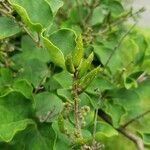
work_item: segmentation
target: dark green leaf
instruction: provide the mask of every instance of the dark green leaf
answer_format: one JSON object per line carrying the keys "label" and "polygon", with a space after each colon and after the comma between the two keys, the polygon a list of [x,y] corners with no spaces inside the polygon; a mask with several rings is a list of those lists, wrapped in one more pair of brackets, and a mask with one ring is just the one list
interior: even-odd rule
{"label": "dark green leaf", "polygon": [[37,59],[32,59],[30,60],[24,64],[23,65],[23,70],[21,74],[20,73],[20,78],[22,78],[27,80],[33,84],[35,88],[36,87],[37,88],[49,74],[49,71],[46,64],[42,62]]}
{"label": "dark green leaf", "polygon": [[20,0],[8,0],[21,17],[24,22],[30,27],[35,30],[39,32],[43,29],[42,28],[48,27],[52,22],[53,16],[52,17],[52,12],[50,6],[47,2],[43,0],[39,0],[38,2],[34,0],[24,0],[26,1]]}
{"label": "dark green leaf", "polygon": [[101,141],[101,140],[103,137],[104,136],[108,138],[114,136],[118,135],[118,132],[112,127],[108,124],[104,122],[100,121],[97,123],[96,134],[96,140]]}
{"label": "dark green leaf", "polygon": [[33,119],[29,119],[32,111],[31,105],[31,101],[27,99],[20,93],[13,91],[15,92],[11,91],[13,92],[8,93],[5,95],[0,97],[0,118],[1,122],[0,127],[0,140],[3,141],[7,142],[11,141],[13,137],[14,137],[16,133],[23,130],[30,124],[34,124],[35,123],[31,120]]}
{"label": "dark green leaf", "polygon": [[21,27],[20,29],[18,25],[13,19],[6,17],[2,17],[1,15],[0,20],[0,40],[14,35],[20,32],[21,31]]}
{"label": "dark green leaf", "polygon": [[36,110],[36,115],[42,123],[43,122],[50,122],[55,120],[53,119],[56,119],[61,112],[63,108],[63,104],[62,102],[55,94],[47,92],[42,92],[44,93],[40,93],[35,96]]}

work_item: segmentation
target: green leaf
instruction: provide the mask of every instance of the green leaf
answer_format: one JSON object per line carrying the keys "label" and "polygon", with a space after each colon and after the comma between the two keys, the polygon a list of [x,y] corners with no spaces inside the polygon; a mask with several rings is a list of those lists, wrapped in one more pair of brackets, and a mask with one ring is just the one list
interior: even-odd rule
{"label": "green leaf", "polygon": [[122,2],[119,2],[115,0],[116,1],[109,2],[109,7],[112,17],[114,17],[114,18],[118,16],[119,15],[124,12],[124,9],[121,3]]}
{"label": "green leaf", "polygon": [[34,125],[29,128],[22,133],[17,135],[12,144],[11,150],[22,150],[20,149],[24,148],[28,150],[33,150],[31,149],[40,150],[42,149],[47,150],[53,150],[53,148],[55,144],[56,136],[55,132],[52,127],[51,124],[45,124],[43,123],[38,126]]}
{"label": "green leaf", "polygon": [[111,94],[109,95],[109,91],[108,93],[109,97],[111,95],[113,100],[114,104],[117,104],[121,106],[126,110],[126,114],[123,116],[123,120],[126,121],[131,119],[139,115],[140,115],[140,114],[142,110],[140,106],[141,99],[139,94],[135,91],[130,89],[131,90],[121,89],[117,89],[119,90],[114,90],[114,92],[110,91]]}
{"label": "green leaf", "polygon": [[68,72],[64,71],[60,73],[54,75],[53,78],[64,88],[69,88],[67,89],[71,88],[72,84],[72,78],[70,74]]}
{"label": "green leaf", "polygon": [[[105,46],[100,44],[95,44],[97,45],[93,45],[94,49],[94,51],[100,61],[100,63],[101,61],[104,66],[108,60],[110,56],[113,52],[113,48],[114,46],[112,47],[111,45],[111,48],[107,48],[108,43],[106,46],[105,48]],[[109,61],[108,65],[107,65],[110,69],[112,72],[116,72],[120,67],[121,69],[122,64],[121,63],[121,59],[117,52],[116,52]]]}
{"label": "green leaf", "polygon": [[[136,34],[134,40],[138,46],[139,50],[139,52],[136,56],[135,63],[139,65],[141,65],[143,63],[145,56],[146,51],[148,47],[148,44],[145,37],[144,38],[144,34],[143,36],[140,32],[139,34]],[[137,32],[139,32],[138,30]]]}
{"label": "green leaf", "polygon": [[116,128],[118,128],[120,126],[120,122],[122,117],[126,112],[124,108],[121,106],[117,104],[114,104],[113,101],[106,101],[103,107],[103,109],[105,112],[107,114],[111,117],[113,126]]}
{"label": "green leaf", "polygon": [[57,117],[58,117],[61,112],[63,108],[63,104],[62,102],[55,94],[47,92],[42,92],[44,93],[40,93],[35,96],[36,110],[36,116],[38,117],[41,122],[51,122],[55,120],[56,118]]}
{"label": "green leaf", "polygon": [[125,77],[124,81],[124,85],[126,89],[135,88],[137,88],[138,85],[136,84],[138,84],[136,80],[132,78],[129,77]]}
{"label": "green leaf", "polygon": [[[110,42],[108,41],[103,44],[96,44],[92,47],[94,47],[94,51],[98,58],[102,63],[104,65],[106,64],[109,59],[109,63],[107,65],[113,74],[117,73],[120,68],[121,70],[127,67],[127,76],[130,72],[131,73],[136,70],[136,68],[132,62],[136,63],[136,65],[141,65],[143,61],[144,55],[145,57],[146,44],[144,44],[144,42],[145,42],[143,38],[139,39],[133,38],[130,34],[130,36],[128,35],[123,41],[120,46],[121,47],[118,47],[115,53],[113,52],[115,48],[117,45],[116,41],[115,44],[111,45],[111,47],[107,45],[111,44],[111,40]],[[141,50],[141,46],[142,47],[138,41],[143,42],[143,48]],[[108,58],[112,55],[111,59]]]}
{"label": "green leaf", "polygon": [[62,0],[48,0],[46,1],[50,4],[53,14],[53,15],[57,15],[56,14],[60,7],[61,8],[62,7],[64,3],[63,2]]}
{"label": "green leaf", "polygon": [[3,141],[7,142],[11,141],[13,137],[14,137],[16,133],[23,130],[30,124],[34,124],[34,122],[30,119],[29,119],[32,112],[31,103],[31,101],[25,98],[22,94],[18,92],[13,91],[9,93],[8,93],[5,95],[0,97],[0,118],[1,122],[0,127],[0,140]]}
{"label": "green leaf", "polygon": [[57,92],[58,95],[67,101],[73,102],[72,101],[72,99],[71,90],[67,89],[62,88],[64,89],[58,89]]}
{"label": "green leaf", "polygon": [[97,25],[103,23],[103,22],[105,18],[108,13],[108,12],[104,6],[99,6],[94,9],[91,21],[92,26],[93,25]]}
{"label": "green leaf", "polygon": [[[70,148],[71,143],[68,137],[64,134],[63,134],[59,131],[58,122],[54,122],[52,125],[53,128],[57,136],[56,144],[55,144],[54,148],[55,150],[59,150],[61,146],[61,150],[70,150],[71,146]],[[65,126],[70,132],[70,129],[73,133],[73,129],[72,125],[68,122]]]}
{"label": "green leaf", "polygon": [[148,146],[149,148],[150,146],[150,133],[148,132],[146,132],[138,131],[138,133],[141,137],[143,139],[144,145]]}
{"label": "green leaf", "polygon": [[58,134],[57,140],[55,146],[55,150],[60,150],[60,146],[61,148],[61,150],[70,150],[71,146],[70,148],[71,143],[70,142],[68,138],[67,140],[67,136],[66,138],[61,132],[60,134]]}
{"label": "green leaf", "polygon": [[35,30],[39,32],[41,32],[42,28],[45,28],[49,26],[52,22],[53,17],[51,9],[49,4],[44,0],[38,0],[38,2],[34,0],[9,0],[10,3],[18,13],[21,17],[24,22],[30,27]]}
{"label": "green leaf", "polygon": [[101,141],[101,140],[103,137],[104,136],[108,138],[114,136],[118,135],[118,132],[111,126],[105,122],[101,121],[99,121],[98,123],[97,121],[96,135],[96,140]]}
{"label": "green leaf", "polygon": [[91,111],[92,110],[94,105],[91,98],[87,93],[84,92],[80,94],[79,97],[80,101],[79,105],[80,107],[85,106],[85,105],[90,107]]}
{"label": "green leaf", "polygon": [[17,62],[17,65],[21,65],[21,64],[25,63],[31,59],[37,59],[41,61],[46,63],[50,61],[50,59],[48,51],[46,49],[37,47],[37,46],[32,40],[29,36],[22,36],[21,43],[22,52],[13,56],[13,59],[16,64]]}
{"label": "green leaf", "polygon": [[13,88],[14,90],[19,92],[23,94],[21,95],[24,95],[26,98],[31,99],[32,99],[32,96],[33,88],[30,83],[26,80],[22,79],[24,80],[19,80],[17,81],[13,84]]}
{"label": "green leaf", "polygon": [[142,135],[144,142],[144,144],[150,146],[150,133],[143,133],[143,137]]}
{"label": "green leaf", "polygon": [[[86,15],[87,17],[88,11],[86,7],[85,9],[82,5],[78,5],[80,6],[73,7],[69,13],[69,17],[72,24],[76,24],[80,23],[84,18],[85,20]],[[80,17],[79,15],[80,12]]]}
{"label": "green leaf", "polygon": [[51,76],[48,81],[44,84],[45,89],[48,91],[53,92],[51,91],[55,91],[60,88],[61,88],[61,85],[52,77],[54,76]]}
{"label": "green leaf", "polygon": [[115,88],[115,86],[106,78],[102,76],[97,76],[91,83],[87,88],[86,91],[87,93],[97,95],[97,92],[94,91],[97,90],[97,89],[101,91],[102,92],[105,90],[107,90]]}
{"label": "green leaf", "polygon": [[[0,68],[0,89],[4,89],[2,88],[7,87],[11,85],[13,81],[13,76],[11,71],[7,68]],[[1,94],[1,90],[0,92]]]}
{"label": "green leaf", "polygon": [[137,106],[137,104],[138,106],[140,102],[140,98],[138,94],[138,93],[133,90],[119,89],[118,90],[114,90],[111,94],[114,99],[115,97],[115,102],[121,105],[127,109],[134,109],[133,107]]}
{"label": "green leaf", "polygon": [[64,56],[66,56],[73,51],[75,47],[75,43],[76,35],[74,31],[69,29],[61,29],[51,34],[48,38],[54,45],[58,47],[58,49],[60,49]]}
{"label": "green leaf", "polygon": [[65,66],[65,61],[64,56],[61,50],[52,43],[49,39],[44,37],[43,35],[42,37],[45,48],[47,48],[47,49],[49,53],[50,58],[54,64],[58,65],[58,66],[63,68],[64,70]]}
{"label": "green leaf", "polygon": [[[135,41],[132,39],[128,39],[131,37],[127,38],[125,38],[127,39],[123,41],[125,42],[123,42],[119,52],[120,52],[120,55],[122,59],[122,61],[125,61],[124,65],[125,63],[126,65],[130,62],[135,60],[135,58],[134,57],[138,54],[139,50],[139,48]],[[128,52],[127,50],[128,48]]]}
{"label": "green leaf", "polygon": [[25,79],[32,83],[34,86],[35,87],[37,88],[41,83],[42,85],[43,80],[49,75],[49,71],[46,64],[42,62],[37,59],[30,59],[32,60],[27,60],[29,61],[24,64],[23,65],[22,73],[20,74],[20,78]]}
{"label": "green leaf", "polygon": [[13,19],[6,17],[2,17],[1,15],[0,20],[0,40],[14,35],[20,32],[21,31],[21,27],[20,29],[18,25]]}
{"label": "green leaf", "polygon": [[147,56],[144,61],[143,64],[142,69],[145,70],[149,75],[150,73],[150,60],[149,56]]}

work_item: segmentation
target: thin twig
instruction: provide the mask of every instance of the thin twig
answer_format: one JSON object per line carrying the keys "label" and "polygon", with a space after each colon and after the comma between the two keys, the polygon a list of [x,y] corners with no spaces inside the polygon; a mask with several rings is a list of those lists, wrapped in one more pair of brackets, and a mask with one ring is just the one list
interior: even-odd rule
{"label": "thin twig", "polygon": [[129,30],[123,35],[118,43],[114,48],[112,51],[112,52],[108,58],[103,68],[103,70],[106,68],[110,61],[113,56],[118,48],[120,47],[123,41],[126,37],[132,30],[135,26],[136,24],[137,23],[133,24]]}
{"label": "thin twig", "polygon": [[137,11],[133,13],[132,13],[129,11],[126,15],[119,18],[118,19],[111,22],[110,22],[109,26],[108,26],[105,28],[101,30],[97,33],[93,33],[93,36],[101,36],[110,30],[110,28],[112,28],[125,21],[126,21],[126,19],[133,17],[137,15],[138,15],[144,11],[144,8],[142,8]]}
{"label": "thin twig", "polygon": [[[21,23],[20,26],[21,24],[21,26],[24,30],[29,36],[35,44],[39,47],[41,47],[40,43],[39,45],[39,40],[40,39],[36,40],[25,26]],[[38,36],[38,38],[39,38],[39,37]]]}
{"label": "thin twig", "polygon": [[106,113],[101,110],[98,111],[100,111],[99,114],[100,117],[109,124],[116,130],[122,134],[127,138],[130,140],[136,145],[137,149],[138,150],[144,150],[144,144],[142,139],[129,131],[121,127],[117,128],[114,128],[113,124],[112,126],[112,122],[110,118]]}
{"label": "thin twig", "polygon": [[150,110],[148,110],[143,113],[130,120],[126,123],[123,125],[122,124],[122,128],[125,128],[129,125],[141,118],[150,113]]}
{"label": "thin twig", "polygon": [[41,90],[45,87],[40,87],[45,84],[43,83],[45,83],[47,78],[49,74],[49,72],[48,70],[40,81],[38,85],[35,89],[33,93],[33,94],[37,94],[39,90]]}
{"label": "thin twig", "polygon": [[56,106],[54,106],[52,110],[47,112],[47,115],[44,117],[39,117],[40,121],[41,122],[45,122],[49,119],[55,117],[57,114],[54,113],[56,108]]}
{"label": "thin twig", "polygon": [[0,3],[9,13],[12,12],[12,9],[3,1],[1,2]]}
{"label": "thin twig", "polygon": [[4,9],[0,8],[0,13],[4,15],[12,18],[11,14]]}

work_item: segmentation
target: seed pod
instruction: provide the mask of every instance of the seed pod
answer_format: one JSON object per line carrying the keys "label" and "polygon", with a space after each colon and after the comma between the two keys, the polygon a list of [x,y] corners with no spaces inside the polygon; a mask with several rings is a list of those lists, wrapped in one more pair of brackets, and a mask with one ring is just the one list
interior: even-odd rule
{"label": "seed pod", "polygon": [[75,71],[75,70],[72,60],[72,55],[70,54],[68,55],[67,56],[65,62],[66,67],[67,71],[73,74]]}
{"label": "seed pod", "polygon": [[75,52],[74,50],[73,57],[73,63],[75,68],[77,68],[79,65],[83,56],[83,45],[82,36],[80,35],[77,40],[76,43]]}
{"label": "seed pod", "polygon": [[64,119],[62,115],[59,115],[58,120],[58,125],[59,129],[63,134],[65,132],[64,121]]}
{"label": "seed pod", "polygon": [[97,75],[100,70],[100,69],[99,65],[98,67],[89,72],[87,75],[82,78],[81,79],[79,86],[80,86],[81,90],[81,91],[85,90],[88,86],[93,80]]}
{"label": "seed pod", "polygon": [[92,61],[93,61],[94,55],[93,51],[86,60],[82,62],[78,70],[78,77],[80,78],[86,73],[90,66]]}
{"label": "seed pod", "polygon": [[83,145],[89,143],[90,141],[90,139],[88,138],[75,138],[74,141],[75,144],[79,146],[79,145]]}

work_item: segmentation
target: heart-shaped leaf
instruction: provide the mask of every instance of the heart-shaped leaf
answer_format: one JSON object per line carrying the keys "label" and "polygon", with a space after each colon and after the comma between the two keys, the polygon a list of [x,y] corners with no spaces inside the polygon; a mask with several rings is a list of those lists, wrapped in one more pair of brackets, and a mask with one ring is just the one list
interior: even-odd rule
{"label": "heart-shaped leaf", "polygon": [[23,130],[30,124],[34,124],[35,123],[31,120],[33,119],[29,119],[32,112],[31,103],[31,101],[25,98],[21,93],[13,91],[11,91],[5,95],[0,97],[0,118],[1,122],[0,127],[0,140],[3,141],[7,142],[11,141],[13,137],[14,137],[16,133]]}

